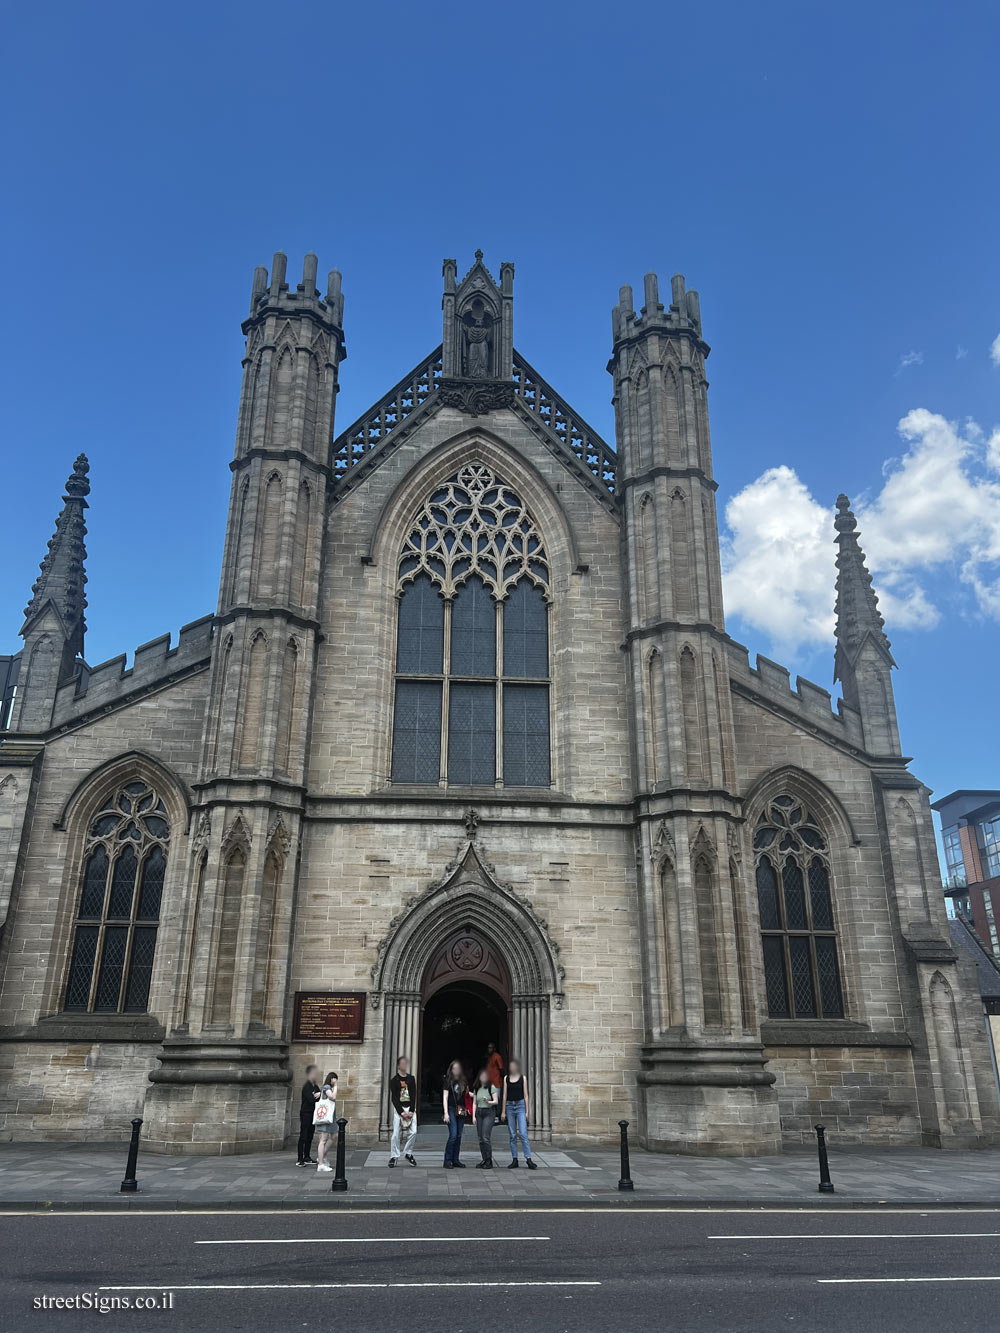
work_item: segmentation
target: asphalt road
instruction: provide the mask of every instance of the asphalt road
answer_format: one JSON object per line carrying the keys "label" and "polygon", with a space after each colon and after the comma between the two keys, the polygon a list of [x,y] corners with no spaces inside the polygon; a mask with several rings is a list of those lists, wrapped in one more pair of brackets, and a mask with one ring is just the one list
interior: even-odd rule
{"label": "asphalt road", "polygon": [[[627,1327],[661,1330],[854,1330],[993,1330],[1000,1326],[1000,1211],[641,1211],[480,1210],[344,1212],[0,1216],[0,1322],[6,1331],[52,1326],[116,1329],[331,1329],[358,1332],[448,1327],[449,1333],[502,1329],[613,1333]],[[91,1309],[38,1308],[39,1300],[90,1296]],[[161,1308],[97,1311],[96,1302],[152,1300]]]}

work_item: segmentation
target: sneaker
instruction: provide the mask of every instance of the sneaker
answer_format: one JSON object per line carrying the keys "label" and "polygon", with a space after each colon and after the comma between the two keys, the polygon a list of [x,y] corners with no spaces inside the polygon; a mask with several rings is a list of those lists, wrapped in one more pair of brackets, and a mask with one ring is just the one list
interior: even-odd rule
{"label": "sneaker", "polygon": [[317,1165],[317,1172],[332,1172],[333,1168],[328,1165],[324,1162]]}
{"label": "sneaker", "polygon": [[538,1170],[537,1166],[533,1159],[529,1157],[526,1160],[527,1168],[530,1170]]}
{"label": "sneaker", "polygon": [[517,1158],[514,1158],[509,1165],[508,1169],[516,1169],[520,1166]]}
{"label": "sneaker", "polygon": [[389,1168],[394,1168],[396,1164],[398,1159],[395,1157],[390,1157],[388,1163]]}
{"label": "sneaker", "polygon": [[417,1164],[414,1156],[410,1154],[406,1154],[405,1161],[410,1165],[416,1168]]}
{"label": "sneaker", "polygon": [[303,1167],[308,1164],[306,1161],[300,1160],[294,1164],[298,1167]]}

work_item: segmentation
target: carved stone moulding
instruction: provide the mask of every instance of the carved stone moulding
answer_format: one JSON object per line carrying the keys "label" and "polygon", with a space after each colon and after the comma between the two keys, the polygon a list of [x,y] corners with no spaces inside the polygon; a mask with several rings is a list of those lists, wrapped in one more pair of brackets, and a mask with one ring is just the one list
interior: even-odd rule
{"label": "carved stone moulding", "polygon": [[455,408],[474,417],[514,405],[515,387],[512,381],[478,379],[474,380],[458,379],[440,379],[438,387],[439,400],[442,405]]}

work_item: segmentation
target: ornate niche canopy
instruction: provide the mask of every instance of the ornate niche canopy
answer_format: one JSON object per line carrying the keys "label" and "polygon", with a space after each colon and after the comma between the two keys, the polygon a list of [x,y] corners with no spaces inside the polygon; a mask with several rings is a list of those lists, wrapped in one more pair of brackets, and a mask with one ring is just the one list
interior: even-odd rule
{"label": "ornate niche canopy", "polygon": [[501,263],[499,286],[484,264],[482,251],[477,249],[474,264],[461,283],[457,284],[457,264],[451,259],[444,260],[443,332],[441,402],[475,416],[512,404],[514,394],[512,322],[513,285],[513,264]]}

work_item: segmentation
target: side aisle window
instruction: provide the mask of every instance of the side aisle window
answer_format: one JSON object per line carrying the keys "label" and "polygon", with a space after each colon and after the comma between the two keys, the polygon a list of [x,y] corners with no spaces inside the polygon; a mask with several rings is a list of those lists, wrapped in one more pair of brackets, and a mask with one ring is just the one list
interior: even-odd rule
{"label": "side aisle window", "polygon": [[136,779],[115,790],[91,824],[83,858],[79,901],[72,945],[64,1010],[100,1013],[143,1013],[147,1008],[170,835],[165,805],[157,792],[144,781]]}

